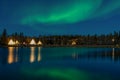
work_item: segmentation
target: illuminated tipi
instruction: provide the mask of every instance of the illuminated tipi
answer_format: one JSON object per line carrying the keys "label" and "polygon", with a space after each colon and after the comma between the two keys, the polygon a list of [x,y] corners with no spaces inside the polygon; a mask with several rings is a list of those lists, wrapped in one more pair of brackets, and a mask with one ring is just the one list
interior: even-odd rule
{"label": "illuminated tipi", "polygon": [[8,45],[15,45],[15,43],[11,38],[10,41],[9,40]]}
{"label": "illuminated tipi", "polygon": [[17,39],[15,43],[17,46],[19,43],[19,41]]}
{"label": "illuminated tipi", "polygon": [[72,41],[72,45],[76,45],[76,41]]}
{"label": "illuminated tipi", "polygon": [[40,41],[38,41],[37,45],[42,45],[42,42]]}
{"label": "illuminated tipi", "polygon": [[36,45],[36,43],[34,39],[32,39],[30,43],[30,45]]}

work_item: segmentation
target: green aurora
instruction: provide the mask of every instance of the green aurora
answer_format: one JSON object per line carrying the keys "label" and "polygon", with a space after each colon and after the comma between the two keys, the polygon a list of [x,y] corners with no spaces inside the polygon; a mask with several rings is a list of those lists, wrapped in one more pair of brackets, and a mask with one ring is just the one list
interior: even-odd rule
{"label": "green aurora", "polygon": [[76,35],[84,34],[82,35],[92,34],[90,35],[97,34],[106,34],[110,33],[114,31],[118,31],[119,30],[120,22],[119,23],[120,15],[120,0],[0,0],[0,24],[1,28],[0,31],[5,28],[8,30],[8,33],[20,32],[24,32],[24,34],[29,35],[50,35],[74,35],[78,34]]}
{"label": "green aurora", "polygon": [[[93,18],[100,17],[115,10],[120,7],[120,0],[112,1],[109,2],[109,4],[103,5],[104,0],[76,0],[72,1],[74,0],[69,0],[58,2],[57,1],[59,0],[56,0],[55,4],[50,4],[48,5],[41,2],[42,3],[33,3],[33,5],[28,4],[26,5],[22,5],[23,7],[17,12],[20,13],[18,12],[22,13],[19,15],[21,16],[20,23],[23,24],[37,24],[41,23],[44,24],[48,24],[65,23],[75,23],[81,21],[88,20]],[[23,15],[25,16],[22,16]]]}
{"label": "green aurora", "polygon": [[34,69],[29,67],[30,68],[27,67],[26,69],[25,67],[21,69],[21,73],[25,76],[31,78],[35,78],[40,79],[38,78],[42,79],[41,78],[45,79],[48,78],[46,79],[57,80],[94,80],[92,79],[101,80],[111,80],[110,77],[107,76],[107,77],[104,75],[96,74],[92,74],[86,71],[83,71],[72,68],[38,68]]}

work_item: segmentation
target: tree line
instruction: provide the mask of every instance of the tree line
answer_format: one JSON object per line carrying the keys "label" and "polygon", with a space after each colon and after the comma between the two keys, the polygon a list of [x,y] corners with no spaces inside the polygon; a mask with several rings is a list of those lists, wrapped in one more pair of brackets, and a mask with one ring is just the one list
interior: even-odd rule
{"label": "tree line", "polygon": [[16,32],[10,35],[7,34],[7,30],[5,29],[4,29],[0,36],[0,45],[7,45],[10,39],[11,39],[15,40],[13,41],[18,40],[21,45],[24,43],[29,44],[32,38],[33,39],[37,42],[40,40],[41,41],[43,45],[47,45],[52,46],[50,45],[61,46],[67,46],[72,45],[73,41],[75,44],[73,45],[114,45],[119,46],[120,44],[120,31],[118,32],[114,31],[113,33],[106,34],[96,35],[98,34],[90,35],[91,34],[85,35],[46,35],[32,36],[34,37],[29,36],[25,36],[22,32],[20,33],[18,33]]}

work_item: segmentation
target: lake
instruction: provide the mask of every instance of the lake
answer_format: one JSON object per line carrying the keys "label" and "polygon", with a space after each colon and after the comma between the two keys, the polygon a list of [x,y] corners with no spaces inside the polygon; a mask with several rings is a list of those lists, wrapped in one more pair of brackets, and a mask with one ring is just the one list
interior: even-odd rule
{"label": "lake", "polygon": [[120,80],[120,49],[118,48],[89,48],[69,47],[7,47],[9,48],[1,47],[0,50],[0,80]]}

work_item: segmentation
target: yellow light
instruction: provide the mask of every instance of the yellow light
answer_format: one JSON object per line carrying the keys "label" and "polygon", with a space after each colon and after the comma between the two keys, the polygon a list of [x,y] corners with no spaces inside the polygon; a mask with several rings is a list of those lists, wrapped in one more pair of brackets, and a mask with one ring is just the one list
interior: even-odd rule
{"label": "yellow light", "polygon": [[36,45],[36,43],[34,39],[32,39],[30,43],[30,45]]}
{"label": "yellow light", "polygon": [[9,65],[10,64],[14,62],[14,47],[9,47],[9,51],[8,60]]}
{"label": "yellow light", "polygon": [[72,45],[76,45],[76,42],[74,41],[73,40]]}
{"label": "yellow light", "polygon": [[31,52],[30,57],[30,61],[32,64],[35,60],[35,47],[31,47]]}
{"label": "yellow light", "polygon": [[41,53],[41,48],[39,46],[38,49],[38,62],[42,61],[41,60],[41,54],[40,51]]}
{"label": "yellow light", "polygon": [[18,40],[16,40],[15,44],[19,44]]}
{"label": "yellow light", "polygon": [[40,41],[39,40],[37,44],[39,45],[42,45],[42,42]]}
{"label": "yellow light", "polygon": [[8,45],[15,45],[15,43],[11,38],[10,41],[9,40]]}

